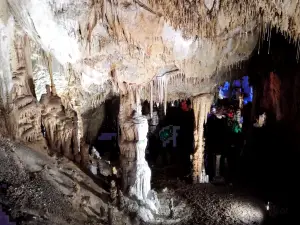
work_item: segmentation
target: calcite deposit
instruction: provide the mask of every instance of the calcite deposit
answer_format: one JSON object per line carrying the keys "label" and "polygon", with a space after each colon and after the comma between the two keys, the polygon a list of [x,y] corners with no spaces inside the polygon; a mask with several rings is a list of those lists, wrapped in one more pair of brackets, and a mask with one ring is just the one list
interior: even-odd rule
{"label": "calcite deposit", "polygon": [[127,92],[122,92],[120,105],[119,120],[121,131],[121,136],[119,141],[123,182],[123,190],[138,198],[140,200],[147,200],[151,187],[151,171],[145,158],[145,152],[147,144],[148,122],[145,116],[142,116],[139,90],[128,88]]}
{"label": "calcite deposit", "polygon": [[[193,156],[193,179],[195,183],[200,182],[203,163],[203,152],[204,148],[203,129],[216,87],[228,77],[228,71],[241,69],[244,61],[248,59],[257,45],[264,39],[270,40],[272,27],[282,33],[299,49],[300,19],[299,0],[267,1],[257,0],[242,1],[220,0],[75,0],[0,0],[0,134],[28,144],[45,140],[50,150],[81,164],[85,169],[88,165],[90,158],[88,150],[90,145],[97,137],[98,130],[104,119],[102,107],[104,101],[114,96],[120,97],[120,108],[118,125],[121,131],[119,142],[123,184],[124,191],[143,201],[148,201],[151,188],[151,171],[145,159],[145,151],[147,144],[148,123],[146,118],[142,116],[140,100],[150,100],[150,117],[153,118],[153,103],[162,104],[166,115],[168,101],[191,98],[196,119],[194,132],[195,148]],[[273,90],[271,109],[275,107],[280,119],[280,105],[274,103],[278,97],[278,83],[272,74],[266,88]],[[299,50],[295,57],[299,58]]]}

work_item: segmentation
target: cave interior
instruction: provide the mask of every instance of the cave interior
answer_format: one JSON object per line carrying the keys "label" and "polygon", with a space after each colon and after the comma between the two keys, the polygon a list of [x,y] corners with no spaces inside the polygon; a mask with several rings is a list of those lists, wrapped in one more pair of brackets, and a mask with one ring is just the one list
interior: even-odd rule
{"label": "cave interior", "polygon": [[59,1],[55,0],[2,0],[0,4],[0,167],[0,224],[58,224],[98,224],[121,225],[129,224],[254,225],[297,224],[299,190],[297,180],[299,171],[300,143],[297,138],[300,134],[300,67],[299,58],[300,10],[299,1],[248,1],[244,3],[214,0],[197,1],[177,0],[170,4],[163,0],[112,1],[108,0]]}

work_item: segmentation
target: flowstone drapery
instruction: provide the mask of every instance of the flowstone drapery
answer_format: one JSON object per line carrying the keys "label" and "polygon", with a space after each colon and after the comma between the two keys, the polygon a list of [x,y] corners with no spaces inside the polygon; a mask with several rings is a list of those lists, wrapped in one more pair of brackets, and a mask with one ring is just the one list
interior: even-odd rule
{"label": "flowstone drapery", "polygon": [[121,164],[123,175],[123,190],[138,199],[143,201],[147,200],[148,195],[151,189],[151,171],[145,158],[145,151],[147,144],[148,122],[145,116],[142,116],[140,103],[139,90],[130,87],[128,88],[122,88],[122,94],[120,98],[120,104],[119,121],[121,132],[119,142],[121,157]]}
{"label": "flowstone drapery", "polygon": [[32,68],[30,56],[31,56],[29,38],[22,32],[18,32],[15,30],[13,43],[11,43],[10,60],[11,67],[12,71],[12,89],[11,93],[12,105],[13,106],[10,115],[12,117],[12,121],[17,121],[12,125],[13,137],[19,140],[30,142],[38,141],[42,139],[41,126],[41,109],[35,97],[33,80],[32,77]]}
{"label": "flowstone drapery", "polygon": [[196,183],[200,182],[202,180],[201,175],[203,164],[204,163],[203,159],[204,147],[205,143],[203,133],[204,135],[204,129],[203,125],[206,123],[207,119],[207,115],[210,110],[211,105],[213,100],[213,96],[210,94],[205,94],[198,96],[194,97],[192,102],[194,111],[195,118],[194,135],[194,143],[195,143],[193,159],[193,182]]}
{"label": "flowstone drapery", "polygon": [[46,130],[46,138],[51,149],[57,152],[62,154],[71,160],[74,160],[75,155],[78,154],[78,148],[79,144],[77,141],[77,136],[75,131],[77,122],[75,112],[65,110],[62,104],[60,97],[52,95],[49,84],[48,86],[47,84],[46,89],[47,93],[42,95],[40,101],[42,108],[42,123]]}

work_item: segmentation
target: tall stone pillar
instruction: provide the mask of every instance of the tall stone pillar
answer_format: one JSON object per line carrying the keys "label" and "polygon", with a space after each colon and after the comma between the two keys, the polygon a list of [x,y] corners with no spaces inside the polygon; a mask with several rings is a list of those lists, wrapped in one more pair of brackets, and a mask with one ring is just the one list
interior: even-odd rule
{"label": "tall stone pillar", "polygon": [[119,140],[119,144],[121,157],[122,177],[122,181],[123,191],[129,193],[129,195],[134,196],[138,199],[144,201],[146,200],[151,189],[151,171],[145,158],[145,152],[147,144],[148,122],[146,117],[142,115],[139,94],[139,90],[132,88],[124,87],[119,89],[122,91],[120,98],[119,122],[121,133]]}
{"label": "tall stone pillar", "polygon": [[211,105],[213,100],[213,95],[211,94],[204,94],[194,97],[192,101],[195,118],[194,135],[194,144],[193,165],[193,182],[195,183],[199,183],[201,179],[201,174],[204,163],[204,127],[203,127],[207,120],[207,115],[210,110]]}

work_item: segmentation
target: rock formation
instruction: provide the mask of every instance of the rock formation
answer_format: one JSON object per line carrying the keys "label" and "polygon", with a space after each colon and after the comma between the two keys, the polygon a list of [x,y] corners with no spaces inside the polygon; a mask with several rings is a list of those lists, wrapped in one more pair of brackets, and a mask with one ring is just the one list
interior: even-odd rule
{"label": "rock formation", "polygon": [[194,149],[193,162],[193,182],[196,183],[200,182],[201,178],[202,168],[203,167],[204,147],[205,143],[203,135],[204,135],[204,123],[205,125],[207,119],[207,115],[210,110],[211,104],[212,104],[213,96],[209,94],[205,94],[193,98],[193,103],[192,101],[195,117],[194,138],[195,145]]}
{"label": "rock formation", "polygon": [[11,112],[12,120],[17,122],[13,122],[13,134],[14,138],[28,142],[38,141],[42,139],[41,126],[41,109],[35,97],[34,87],[32,75],[32,67],[30,57],[31,54],[30,49],[30,43],[27,35],[22,32],[15,31],[14,38],[11,48],[11,58],[12,80],[12,93],[11,98],[13,107]]}
{"label": "rock formation", "polygon": [[121,136],[119,142],[121,157],[121,161],[123,186],[123,190],[127,193],[134,196],[138,199],[143,201],[147,200],[149,192],[151,189],[151,171],[145,158],[145,152],[147,144],[148,122],[146,118],[141,113],[141,109],[139,91],[136,87],[127,87],[127,91],[124,87],[120,99],[120,104],[119,121],[121,132]]}
{"label": "rock formation", "polygon": [[50,148],[54,151],[60,153],[73,161],[75,155],[78,153],[78,147],[76,150],[76,146],[78,146],[77,133],[75,132],[77,124],[75,112],[66,112],[63,106],[59,97],[52,94],[50,90],[49,84],[46,88],[47,93],[42,95],[40,102],[42,106],[42,123],[46,130],[46,138],[48,142]]}
{"label": "rock formation", "polygon": [[[150,100],[150,115],[153,125],[157,125],[156,115],[153,111],[153,103],[161,104],[165,115],[168,101],[179,99],[192,98],[196,121],[194,130],[195,150],[193,157],[193,180],[196,184],[201,181],[204,148],[203,129],[216,86],[227,79],[229,70],[239,70],[258,44],[264,39],[270,40],[271,29],[275,28],[295,43],[297,50],[295,57],[299,58],[300,9],[298,0],[288,1],[254,1],[208,0],[202,1],[170,0],[76,0],[72,1],[46,0],[1,0],[0,5],[0,127],[0,134],[26,142],[35,142],[43,139],[41,125],[46,129],[45,138],[50,149],[86,167],[90,161],[88,149],[103,121],[103,110],[100,106],[105,100],[113,96],[120,96],[119,126],[121,131],[119,142],[121,154],[122,179],[124,191],[142,201],[148,201],[150,190],[151,171],[145,159],[148,127],[147,119],[141,115],[140,94],[143,100]],[[278,120],[282,119],[289,109],[281,91],[291,81],[278,80],[274,72],[265,83],[265,91],[272,96],[265,96],[266,108],[275,111]],[[294,103],[290,118],[296,118],[298,103],[294,96]],[[296,96],[299,78],[293,88]],[[40,61],[35,58],[45,58],[45,62]],[[53,72],[54,66],[61,69]],[[44,93],[39,102],[37,97]],[[47,83],[46,92],[43,88]],[[55,62],[57,66],[51,65]]]}

